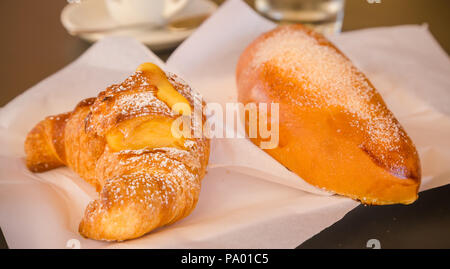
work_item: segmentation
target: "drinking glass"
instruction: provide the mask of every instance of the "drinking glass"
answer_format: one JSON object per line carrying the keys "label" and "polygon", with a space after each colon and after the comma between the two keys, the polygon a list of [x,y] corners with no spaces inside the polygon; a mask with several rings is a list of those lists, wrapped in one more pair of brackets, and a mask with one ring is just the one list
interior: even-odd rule
{"label": "drinking glass", "polygon": [[341,31],[344,12],[344,4],[345,0],[255,0],[255,7],[257,11],[269,18],[280,22],[295,23],[301,23],[312,27],[319,32],[326,34],[330,34],[337,33]]}

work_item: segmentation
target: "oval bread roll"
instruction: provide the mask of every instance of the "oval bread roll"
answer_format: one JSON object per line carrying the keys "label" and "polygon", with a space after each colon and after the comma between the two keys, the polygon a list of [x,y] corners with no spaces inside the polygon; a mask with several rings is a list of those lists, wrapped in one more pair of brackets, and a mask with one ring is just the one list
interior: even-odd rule
{"label": "oval bread roll", "polygon": [[[358,200],[365,204],[381,205],[398,203],[409,204],[416,200],[421,178],[420,162],[415,146],[374,87],[364,74],[357,69],[348,58],[323,36],[300,25],[282,26],[262,35],[246,48],[238,61],[237,72],[238,100],[243,103],[279,103],[279,143],[277,148],[265,150],[271,156],[312,185]],[[262,140],[259,136],[251,140],[258,146]]]}

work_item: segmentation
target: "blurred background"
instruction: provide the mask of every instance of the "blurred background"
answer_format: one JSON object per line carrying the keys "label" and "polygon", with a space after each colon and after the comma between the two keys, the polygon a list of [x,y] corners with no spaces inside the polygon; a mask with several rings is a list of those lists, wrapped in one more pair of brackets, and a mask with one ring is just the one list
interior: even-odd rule
{"label": "blurred background", "polygon": [[[0,68],[2,83],[2,89],[0,93],[0,106],[4,105],[17,95],[71,62],[84,52],[90,45],[90,43],[68,33],[62,24],[60,19],[63,8],[69,3],[65,0],[42,0],[38,1],[22,0],[1,0],[0,5],[0,31],[2,38],[0,45],[0,55],[1,59]],[[450,1],[446,0],[346,0],[343,10],[342,32],[364,28],[408,24],[420,24],[427,23],[432,33],[446,51],[450,53],[450,36],[447,29],[450,25]],[[159,56],[165,60],[175,48],[158,52]],[[250,6],[255,7],[255,0],[245,0]],[[213,2],[219,5],[225,0],[214,0]],[[272,2],[285,2],[277,0]]]}
{"label": "blurred background", "polygon": [[[79,2],[75,0],[0,0],[0,31],[2,38],[0,45],[0,72],[1,76],[0,107],[6,104],[25,90],[67,65],[83,53],[93,41],[103,36],[97,30],[117,27],[94,12],[95,7],[85,9],[67,8],[68,2]],[[448,31],[450,24],[450,0],[275,0],[244,0],[264,16],[280,23],[305,22],[328,34],[332,34],[371,27],[390,26],[408,24],[427,24],[431,32],[446,52],[450,53],[450,38]],[[416,203],[407,207],[400,206],[370,207],[360,206],[348,214],[343,219],[306,242],[299,247],[326,248],[364,247],[368,235],[374,234],[388,247],[412,248],[417,247],[449,247],[450,241],[449,227],[450,223],[450,186],[446,186],[424,192]],[[201,16],[192,20],[175,23],[171,26],[178,28],[169,35],[165,32],[159,33],[158,41],[166,41],[172,39],[172,43],[159,43],[157,53],[163,60],[167,59],[179,43],[192,32],[197,24],[203,20]],[[206,11],[211,12],[226,1],[222,0],[202,0]],[[89,3],[94,5],[100,1],[120,2],[120,0],[81,0],[81,5]],[[151,32],[145,42],[149,47],[156,46]],[[7,246],[0,232],[0,248]],[[192,6],[189,12],[197,12]],[[148,0],[153,3],[159,0]]]}

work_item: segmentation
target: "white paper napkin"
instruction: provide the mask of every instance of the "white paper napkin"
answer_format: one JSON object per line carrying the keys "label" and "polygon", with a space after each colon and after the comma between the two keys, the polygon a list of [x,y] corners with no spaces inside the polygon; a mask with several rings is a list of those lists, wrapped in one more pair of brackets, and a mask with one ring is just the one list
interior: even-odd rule
{"label": "white paper napkin", "polygon": [[[233,248],[293,248],[340,219],[359,203],[344,197],[312,194],[311,192],[323,193],[289,172],[246,140],[213,140],[211,160],[212,166],[203,181],[199,203],[191,215],[175,224],[157,230],[141,238],[120,243],[106,243],[82,238],[76,231],[86,204],[97,196],[95,191],[68,168],[61,168],[36,175],[27,171],[23,161],[23,142],[27,132],[44,116],[71,110],[79,100],[96,94],[108,85],[122,81],[143,61],[152,61],[164,67],[163,63],[142,45],[129,38],[107,38],[95,44],[75,62],[33,87],[0,110],[0,224],[8,244],[11,248],[62,248],[77,239],[81,248],[105,247],[118,248]],[[361,68],[378,89],[389,106],[412,138],[418,148],[423,168],[422,190],[450,183],[450,119],[449,114],[450,64],[447,56],[432,37],[425,26],[401,26],[357,31],[331,37],[337,46]],[[237,100],[234,81],[234,69],[240,53],[254,38],[275,26],[258,16],[240,0],[231,0],[226,3],[186,41],[177,50],[168,61],[165,69],[180,75],[205,97],[206,101],[223,103]]]}

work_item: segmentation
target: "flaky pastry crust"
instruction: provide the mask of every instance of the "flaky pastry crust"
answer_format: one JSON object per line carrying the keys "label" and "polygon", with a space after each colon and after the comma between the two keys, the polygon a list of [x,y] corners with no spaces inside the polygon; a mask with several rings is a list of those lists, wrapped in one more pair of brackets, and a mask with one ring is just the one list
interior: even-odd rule
{"label": "flaky pastry crust", "polygon": [[[99,193],[99,198],[89,203],[79,226],[79,232],[85,237],[99,240],[120,241],[139,237],[154,229],[174,222],[188,215],[195,207],[200,193],[201,181],[205,174],[209,156],[209,140],[205,138],[189,138],[184,141],[183,148],[167,147],[113,151],[104,137],[124,121],[145,117],[150,120],[154,118],[166,118],[175,119],[177,116],[168,105],[156,97],[157,89],[142,71],[138,71],[121,83],[110,86],[96,97],[82,100],[72,112],[48,117],[36,125],[27,136],[25,144],[26,160],[27,167],[34,172],[42,172],[61,166],[67,166],[96,188]],[[167,78],[174,88],[186,98],[192,107],[195,103],[203,105],[200,97],[185,83],[175,75],[166,73]]]}

